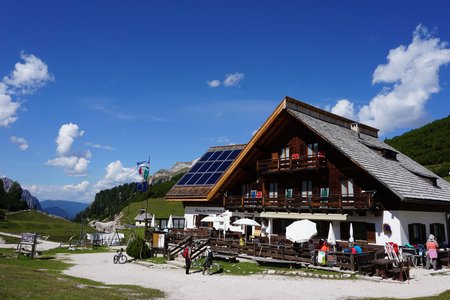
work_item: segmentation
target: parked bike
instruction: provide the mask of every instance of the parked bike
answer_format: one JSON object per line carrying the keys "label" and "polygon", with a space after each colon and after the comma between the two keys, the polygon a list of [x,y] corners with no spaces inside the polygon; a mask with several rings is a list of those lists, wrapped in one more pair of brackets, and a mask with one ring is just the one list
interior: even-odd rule
{"label": "parked bike", "polygon": [[127,262],[127,257],[124,253],[123,255],[123,248],[119,249],[121,250],[117,250],[117,254],[115,255],[114,256],[113,260],[114,264],[120,263],[118,264],[123,264]]}

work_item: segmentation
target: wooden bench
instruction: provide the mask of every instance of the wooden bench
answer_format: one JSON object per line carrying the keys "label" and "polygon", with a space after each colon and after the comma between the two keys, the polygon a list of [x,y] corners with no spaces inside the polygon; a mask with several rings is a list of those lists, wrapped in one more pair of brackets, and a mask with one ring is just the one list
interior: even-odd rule
{"label": "wooden bench", "polygon": [[357,264],[358,272],[365,274],[373,274],[374,270],[374,266],[372,262],[375,258],[375,254],[373,253],[367,253],[363,254],[360,254],[355,256],[356,264]]}
{"label": "wooden bench", "polygon": [[392,276],[393,279],[396,280],[402,281],[409,280],[410,276],[409,269],[410,271],[410,262],[406,261],[408,262],[400,262],[398,267],[395,267],[391,269],[386,271],[387,275],[390,277]]}

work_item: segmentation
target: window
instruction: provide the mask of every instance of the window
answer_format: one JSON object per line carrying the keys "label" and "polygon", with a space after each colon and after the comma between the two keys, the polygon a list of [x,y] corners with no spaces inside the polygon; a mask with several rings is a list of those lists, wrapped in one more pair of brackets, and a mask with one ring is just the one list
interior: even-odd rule
{"label": "window", "polygon": [[354,191],[353,180],[349,178],[350,179],[341,179],[340,181],[341,195],[344,197],[353,197],[354,195]]}
{"label": "window", "polygon": [[317,154],[318,150],[318,143],[310,143],[312,144],[308,144],[307,155],[309,156],[313,156]]}
{"label": "window", "polygon": [[409,237],[409,243],[412,244],[423,244],[427,241],[426,234],[426,229],[424,224],[418,223],[413,223],[408,225]]}
{"label": "window", "polygon": [[292,198],[293,196],[293,190],[292,188],[289,188],[285,189],[285,197],[288,198]]}
{"label": "window", "polygon": [[248,184],[243,184],[242,187],[242,195],[247,198],[249,197],[249,191],[250,189]]}
{"label": "window", "polygon": [[[351,222],[353,229],[353,236],[355,240],[366,240],[370,243],[376,243],[375,225],[374,223],[358,222]],[[341,240],[348,240],[350,237],[350,222],[340,222],[340,234]]]}
{"label": "window", "polygon": [[179,229],[183,229],[185,224],[185,219],[174,219],[173,222],[174,228]]}
{"label": "window", "polygon": [[278,184],[275,182],[270,182],[269,185],[269,198],[277,198],[278,196]]}
{"label": "window", "polygon": [[280,151],[280,156],[279,154],[280,159],[289,159],[289,147],[287,146],[285,147],[283,147]]}
{"label": "window", "polygon": [[440,242],[445,241],[445,231],[444,224],[436,223],[432,223],[434,224],[430,224],[430,233],[434,235],[435,236],[437,241]]}
{"label": "window", "polygon": [[310,180],[308,181],[302,181],[302,187],[301,189],[302,193],[302,197],[308,197],[312,196],[312,181]]}

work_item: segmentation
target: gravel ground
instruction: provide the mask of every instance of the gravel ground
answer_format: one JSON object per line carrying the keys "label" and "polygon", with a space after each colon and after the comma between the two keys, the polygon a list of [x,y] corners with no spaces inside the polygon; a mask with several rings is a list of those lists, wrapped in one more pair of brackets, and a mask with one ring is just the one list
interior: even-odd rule
{"label": "gravel ground", "polygon": [[98,253],[94,254],[68,254],[63,257],[70,259],[74,264],[65,274],[78,277],[86,278],[109,284],[129,284],[158,289],[166,293],[168,299],[295,299],[345,299],[359,297],[394,297],[398,298],[423,297],[438,294],[450,288],[450,269],[445,269],[440,271],[426,270],[419,268],[411,270],[411,280],[401,283],[390,280],[340,280],[312,278],[297,276],[259,275],[243,276],[235,276],[223,274],[218,274],[210,276],[203,276],[201,272],[188,275],[184,274],[184,270],[167,265],[143,265],[135,263],[119,264],[113,264],[114,253]]}

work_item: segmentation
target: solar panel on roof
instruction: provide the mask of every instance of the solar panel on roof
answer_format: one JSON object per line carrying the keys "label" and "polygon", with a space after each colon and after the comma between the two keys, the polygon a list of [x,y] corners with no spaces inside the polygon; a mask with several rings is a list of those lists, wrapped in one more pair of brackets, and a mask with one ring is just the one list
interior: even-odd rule
{"label": "solar panel on roof", "polygon": [[198,161],[207,161],[209,157],[214,153],[212,152],[208,152],[203,155],[203,157]]}
{"label": "solar panel on roof", "polygon": [[223,173],[230,165],[240,152],[242,150],[220,150],[216,151],[211,151],[204,154],[199,160],[180,180],[177,185],[193,186],[210,185],[215,184],[220,177]]}
{"label": "solar panel on roof", "polygon": [[208,160],[210,160],[208,161],[215,160],[224,152],[222,151],[216,151],[218,152],[214,152],[213,155],[212,154]]}
{"label": "solar panel on roof", "polygon": [[230,150],[226,150],[228,151],[224,151],[217,159],[218,160],[226,160],[228,156],[229,156],[232,151]]}
{"label": "solar panel on roof", "polygon": [[241,151],[242,150],[233,150],[229,157],[228,156],[228,160],[234,160]]}

